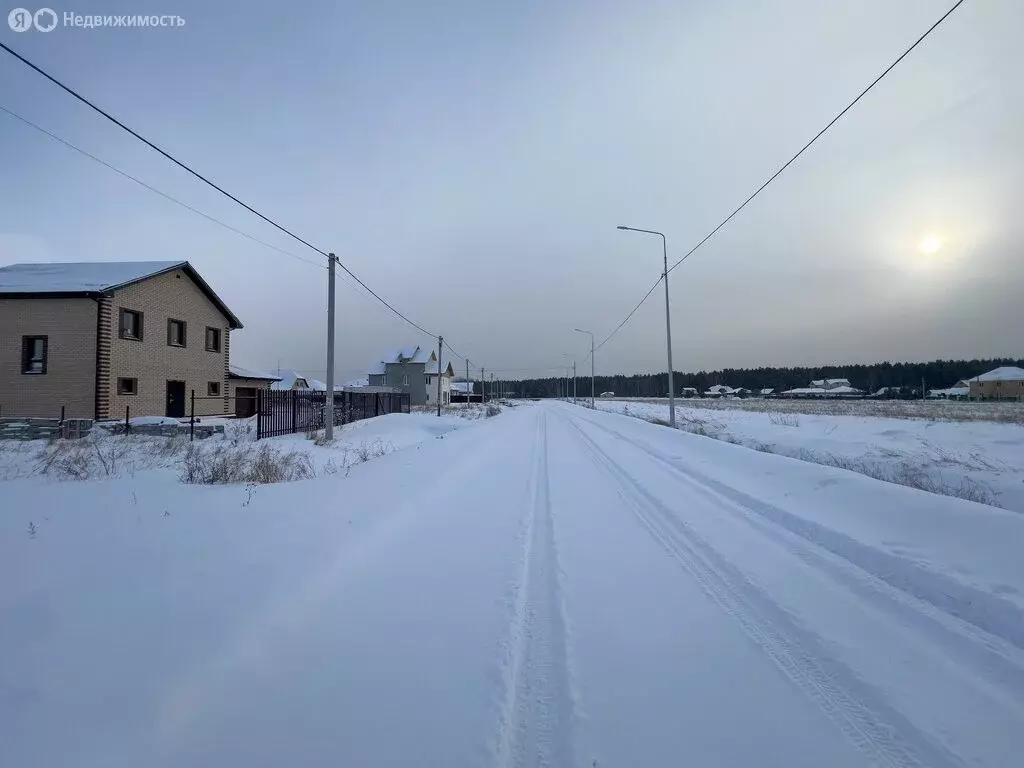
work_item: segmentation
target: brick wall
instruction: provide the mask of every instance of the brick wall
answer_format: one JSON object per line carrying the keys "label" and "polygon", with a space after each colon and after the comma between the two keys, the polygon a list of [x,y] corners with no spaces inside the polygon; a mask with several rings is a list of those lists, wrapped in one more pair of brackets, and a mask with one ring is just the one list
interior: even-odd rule
{"label": "brick wall", "polygon": [[[221,388],[218,399],[196,400],[196,413],[203,415],[226,413],[228,349],[228,321],[183,270],[174,270],[116,291],[111,299],[110,417],[123,418],[126,405],[130,406],[132,415],[166,415],[167,381],[185,382],[185,412],[187,416],[189,394],[194,388],[197,398],[207,396],[209,382],[218,382]],[[119,332],[121,308],[143,312],[142,340],[122,339]],[[186,346],[180,347],[168,345],[168,319],[183,320],[186,324]],[[221,352],[209,352],[205,346],[205,334],[207,326],[221,329]],[[139,391],[134,395],[118,395],[117,381],[119,377],[137,378]]]}
{"label": "brick wall", "polygon": [[[35,417],[59,417],[61,405],[65,405],[67,418],[92,418],[95,413],[97,311],[97,302],[86,298],[66,299],[35,298],[31,299],[0,299],[0,415]],[[47,335],[47,365],[45,374],[22,374],[22,337],[27,335]]]}
{"label": "brick wall", "polygon": [[1019,399],[1024,398],[1024,381],[970,381],[970,397],[980,399]]}

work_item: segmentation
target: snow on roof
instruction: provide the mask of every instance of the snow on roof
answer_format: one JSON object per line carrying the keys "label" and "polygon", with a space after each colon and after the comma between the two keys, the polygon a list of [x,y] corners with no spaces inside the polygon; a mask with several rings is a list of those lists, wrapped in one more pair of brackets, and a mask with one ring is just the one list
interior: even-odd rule
{"label": "snow on roof", "polygon": [[230,364],[229,367],[229,375],[233,377],[264,380],[277,381],[280,377],[267,373],[257,371]]}
{"label": "snow on roof", "polygon": [[274,381],[271,385],[271,389],[276,390],[289,390],[293,388],[298,380],[301,379],[309,385],[305,377],[295,371],[277,371],[276,375],[280,377],[278,381]]}
{"label": "snow on roof", "polygon": [[830,379],[825,379],[826,384],[841,385],[845,384],[849,385],[849,380],[845,378],[834,378]]}
{"label": "snow on roof", "polygon": [[385,362],[381,361],[374,364],[368,372],[369,375],[382,375],[386,374],[386,367]]}
{"label": "snow on roof", "polygon": [[730,386],[724,385],[716,384],[718,385],[712,385],[707,391],[707,393],[716,394],[727,394],[735,392]]}
{"label": "snow on roof", "polygon": [[836,386],[828,390],[828,394],[860,394],[863,392],[856,388],[849,386]]}
{"label": "snow on roof", "polygon": [[[426,363],[424,372],[427,374],[437,374],[438,370],[438,366],[436,361]],[[441,368],[443,373],[449,375],[454,375],[454,370],[450,361],[444,361],[443,359]]]}
{"label": "snow on roof", "polygon": [[325,383],[321,381],[314,379],[308,379],[307,382],[309,386],[309,389],[317,391],[326,391],[327,388]]}
{"label": "snow on roof", "polygon": [[187,265],[185,261],[140,261],[134,262],[25,263],[12,265],[0,268],[0,293],[73,293],[106,291],[163,272]]}
{"label": "snow on roof", "polygon": [[774,388],[764,388],[760,390],[760,394],[762,395],[766,395],[774,393]]}
{"label": "snow on roof", "polygon": [[232,328],[241,328],[242,324],[188,261],[136,261],[126,262],[23,263],[0,267],[0,294],[85,294],[106,293],[144,279],[177,269],[184,270],[230,322]]}
{"label": "snow on roof", "polygon": [[456,392],[473,394],[474,390],[474,382],[453,382],[451,385],[451,389]]}
{"label": "snow on roof", "polygon": [[1004,366],[992,370],[971,379],[971,381],[983,382],[990,381],[1020,381],[1024,380],[1024,369],[1013,366]]}
{"label": "snow on roof", "polygon": [[361,377],[363,378],[355,379],[347,382],[342,386],[347,387],[351,387],[355,388],[360,387],[365,387],[369,385],[369,381],[367,377]]}
{"label": "snow on roof", "polygon": [[948,388],[932,389],[928,390],[928,397],[940,397],[944,396],[949,397],[965,397],[969,395],[969,387],[961,387],[956,386]]}

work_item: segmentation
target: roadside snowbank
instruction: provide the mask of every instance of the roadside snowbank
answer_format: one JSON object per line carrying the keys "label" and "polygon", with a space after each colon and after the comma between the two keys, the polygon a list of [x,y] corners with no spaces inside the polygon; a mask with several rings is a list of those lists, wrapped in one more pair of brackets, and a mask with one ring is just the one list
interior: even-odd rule
{"label": "roadside snowbank", "polygon": [[[930,421],[860,416],[799,414],[791,412],[764,412],[679,406],[677,400],[677,423],[680,429],[759,450],[860,472],[880,479],[1024,512],[1024,425],[978,421]],[[668,423],[668,404],[618,400],[597,402],[597,409]]]}
{"label": "roadside snowbank", "polygon": [[[109,435],[100,429],[80,440],[42,441],[0,441],[0,481],[34,477],[38,481],[57,480],[89,480],[115,477],[161,475],[193,482],[274,482],[301,479],[346,471],[352,466],[428,440],[443,439],[446,434],[472,425],[472,421],[451,416],[415,414],[388,414],[336,428],[334,443],[324,444],[321,436],[296,434],[256,442],[254,420],[204,419],[203,424],[224,424],[225,434],[189,443],[187,433],[171,437]],[[264,472],[252,466],[261,462]]]}

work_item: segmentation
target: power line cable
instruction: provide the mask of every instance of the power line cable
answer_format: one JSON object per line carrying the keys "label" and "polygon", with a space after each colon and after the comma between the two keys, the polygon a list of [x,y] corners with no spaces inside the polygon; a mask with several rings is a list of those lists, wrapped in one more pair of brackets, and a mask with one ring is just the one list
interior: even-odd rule
{"label": "power line cable", "polygon": [[718,232],[722,228],[761,192],[779,176],[837,122],[870,91],[966,0],[958,0],[911,45],[887,67],[845,107],[838,113],[812,138],[795,154],[764,182],[714,229],[670,267],[668,271],[671,272]]}
{"label": "power line cable", "polygon": [[[670,267],[667,271],[672,272],[724,227],[834,125],[958,8],[966,1],[958,0],[951,7],[889,65],[865,88],[824,126],[818,133],[805,144],[801,148],[720,223]],[[618,332],[653,292],[655,285],[608,337],[606,337],[596,349],[602,346]]]}
{"label": "power line cable", "polygon": [[[282,232],[325,257],[329,259],[331,255],[278,223],[230,193],[134,130],[59,80],[0,41],[0,49],[5,51],[76,99],[84,104],[190,174]],[[376,299],[411,326],[429,336],[437,337],[406,316],[385,300],[335,257],[336,263],[361,286]]]}
{"label": "power line cable", "polygon": [[[222,221],[180,200],[94,155],[8,108],[0,104],[0,110],[52,139],[69,148],[156,194],[226,229],[244,237],[251,241],[282,254],[303,262],[319,269],[328,269],[324,265],[269,243]],[[338,275],[339,279],[355,293],[361,297],[370,299],[362,292],[344,275]]]}
{"label": "power line cable", "polygon": [[156,194],[224,228],[242,236],[260,245],[320,269],[327,269],[324,265],[273,245],[215,218],[168,194],[140,179],[120,169],[57,135],[4,106],[0,104],[0,111],[5,113],[67,147],[111,170]]}

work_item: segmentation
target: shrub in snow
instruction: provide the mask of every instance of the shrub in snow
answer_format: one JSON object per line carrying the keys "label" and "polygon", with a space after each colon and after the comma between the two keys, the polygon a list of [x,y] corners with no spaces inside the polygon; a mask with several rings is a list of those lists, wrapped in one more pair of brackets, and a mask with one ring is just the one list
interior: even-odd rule
{"label": "shrub in snow", "polygon": [[489,403],[486,408],[485,417],[490,418],[497,415],[502,411],[501,407],[493,403]]}
{"label": "shrub in snow", "polygon": [[214,484],[237,483],[263,484],[286,482],[314,477],[315,471],[310,455],[300,451],[281,449],[266,443],[260,444],[258,448],[221,443],[210,447],[199,444],[190,444],[182,459],[179,474],[181,481],[190,484]]}
{"label": "shrub in snow", "polygon": [[792,427],[798,427],[800,423],[798,414],[794,413],[770,412],[769,417],[770,422],[774,425]]}
{"label": "shrub in snow", "polygon": [[393,445],[378,439],[370,442],[365,442],[352,450],[360,464],[373,458],[377,458],[386,455],[394,450]]}

